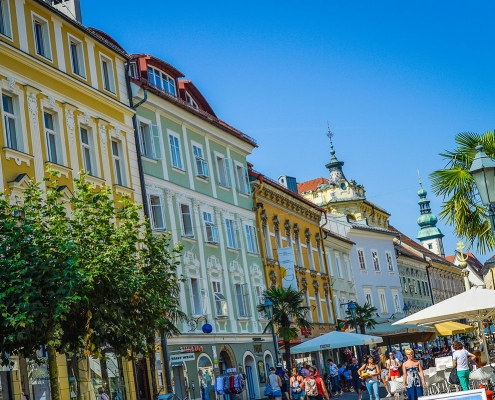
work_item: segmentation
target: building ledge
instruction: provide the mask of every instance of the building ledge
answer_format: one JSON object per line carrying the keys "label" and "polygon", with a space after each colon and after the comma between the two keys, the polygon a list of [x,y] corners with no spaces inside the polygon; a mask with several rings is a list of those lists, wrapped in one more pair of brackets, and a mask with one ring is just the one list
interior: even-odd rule
{"label": "building ledge", "polygon": [[68,167],[58,164],[48,161],[44,163],[46,164],[46,166],[57,172],[58,172],[57,176],[64,175],[68,180],[72,170],[72,169]]}
{"label": "building ledge", "polygon": [[124,195],[131,197],[134,192],[135,191],[131,188],[123,186],[116,184],[115,183],[113,187],[116,193]]}
{"label": "building ledge", "polygon": [[16,164],[20,166],[23,161],[27,166],[30,166],[31,162],[34,158],[32,155],[7,147],[4,147],[3,150],[4,151],[6,160],[13,159],[16,163]]}

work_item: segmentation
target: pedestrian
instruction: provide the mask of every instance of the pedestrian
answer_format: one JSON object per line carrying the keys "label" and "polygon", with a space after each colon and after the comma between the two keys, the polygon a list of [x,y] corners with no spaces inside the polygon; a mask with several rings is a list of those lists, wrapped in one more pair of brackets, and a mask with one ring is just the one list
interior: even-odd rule
{"label": "pedestrian", "polygon": [[292,375],[290,379],[290,395],[292,400],[298,400],[302,398],[304,398],[304,379],[301,375],[297,370],[296,368],[293,368],[292,373]]}
{"label": "pedestrian", "polygon": [[402,367],[403,369],[403,381],[406,388],[407,395],[409,400],[418,400],[418,396],[419,397],[423,396],[423,387],[426,386],[425,381],[423,370],[421,366],[420,362],[414,359],[414,352],[412,348],[407,348],[405,352],[407,357],[407,361],[403,363]]}
{"label": "pedestrian", "polygon": [[348,369],[350,372],[351,383],[358,396],[358,400],[362,400],[362,389],[363,385],[359,373],[360,366],[359,366],[357,358],[353,357],[351,363],[348,367]]}
{"label": "pedestrian", "polygon": [[332,395],[343,395],[343,392],[339,384],[338,367],[333,361],[333,359],[328,359],[327,362],[329,366],[329,373],[331,381],[332,389]]}
{"label": "pedestrian", "polygon": [[389,377],[389,370],[387,364],[387,359],[386,355],[382,353],[381,355],[380,353],[380,361],[379,365],[381,369],[381,373],[380,377],[387,392],[387,396],[385,397],[392,397],[392,395],[388,386],[387,383],[390,378]]}
{"label": "pedestrian", "polygon": [[272,392],[271,397],[272,397],[276,400],[282,400],[282,393],[281,389],[282,383],[281,378],[277,375],[275,374],[275,370],[276,371],[274,367],[270,367],[270,369],[269,382],[272,389]]}
{"label": "pedestrian", "polygon": [[312,366],[309,369],[310,375],[304,379],[304,390],[305,394],[309,400],[323,400],[323,398],[330,400],[328,392],[321,378],[317,376],[317,369]]}
{"label": "pedestrian", "polygon": [[105,392],[103,387],[99,387],[98,389],[99,397],[100,395],[100,400],[110,400],[108,395]]}
{"label": "pedestrian", "polygon": [[394,353],[395,354],[395,358],[401,362],[402,364],[403,360],[404,362],[402,352],[398,349],[396,349]]}
{"label": "pedestrian", "polygon": [[463,391],[469,390],[469,379],[470,371],[469,366],[470,360],[475,360],[476,356],[464,349],[463,343],[459,341],[454,341],[453,344],[454,351],[453,354],[453,366],[457,368],[457,374]]}
{"label": "pedestrian", "polygon": [[370,396],[370,400],[380,400],[379,391],[379,379],[381,375],[381,371],[380,366],[376,364],[374,358],[371,356],[369,356],[366,364],[362,366],[359,370],[360,376],[365,379],[365,384]]}
{"label": "pedestrian", "polygon": [[303,377],[304,378],[308,377],[310,374],[308,367],[308,365],[305,361],[303,364],[303,366],[300,372]]}
{"label": "pedestrian", "polygon": [[281,391],[283,396],[282,396],[285,400],[289,400],[289,389],[287,384],[289,380],[289,378],[286,372],[283,368],[282,362],[277,364],[277,370],[276,368],[275,374],[280,377],[281,381]]}

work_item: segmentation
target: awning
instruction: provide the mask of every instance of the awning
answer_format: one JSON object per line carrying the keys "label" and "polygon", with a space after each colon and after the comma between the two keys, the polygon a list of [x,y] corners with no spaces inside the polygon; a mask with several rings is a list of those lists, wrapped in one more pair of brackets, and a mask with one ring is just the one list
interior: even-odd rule
{"label": "awning", "polygon": [[452,321],[445,321],[447,322],[438,323],[433,325],[437,331],[439,335],[444,336],[448,336],[463,333],[474,330],[474,327],[472,326]]}
{"label": "awning", "polygon": [[333,331],[302,343],[291,348],[291,354],[311,352],[337,348],[364,345],[369,345],[381,343],[383,341],[381,337],[336,331]]}
{"label": "awning", "polygon": [[369,334],[383,337],[384,343],[389,345],[407,342],[423,342],[435,339],[435,328],[425,326],[407,325],[393,326],[391,321],[380,324],[376,324],[373,329],[367,329],[367,333]]}

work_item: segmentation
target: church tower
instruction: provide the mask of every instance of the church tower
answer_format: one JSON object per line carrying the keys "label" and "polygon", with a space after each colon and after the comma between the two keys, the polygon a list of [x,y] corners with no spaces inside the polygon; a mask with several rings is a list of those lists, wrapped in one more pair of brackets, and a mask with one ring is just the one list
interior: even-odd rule
{"label": "church tower", "polygon": [[436,228],[437,218],[431,211],[430,202],[427,198],[427,191],[422,186],[421,179],[420,182],[420,188],[418,192],[420,199],[418,203],[420,207],[420,215],[417,222],[421,229],[418,234],[417,238],[425,248],[442,257],[446,257],[445,256],[442,238],[445,237],[437,226]]}

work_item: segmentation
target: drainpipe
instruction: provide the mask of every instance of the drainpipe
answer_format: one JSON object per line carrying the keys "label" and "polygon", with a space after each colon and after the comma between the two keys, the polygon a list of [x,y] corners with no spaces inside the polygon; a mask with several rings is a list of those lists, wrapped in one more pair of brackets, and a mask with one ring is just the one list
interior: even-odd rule
{"label": "drainpipe", "polygon": [[[137,112],[132,116],[133,123],[138,166],[139,175],[143,200],[143,212],[148,221],[150,220],[150,213],[147,198],[143,165],[141,155],[141,148],[139,138],[139,128],[137,116]],[[166,381],[166,390],[168,394],[173,392],[171,381],[172,382],[168,350],[167,337],[165,332],[161,332],[161,339],[162,355],[163,359],[162,363]],[[130,60],[125,64],[126,81],[129,101],[131,109],[136,110],[141,105],[147,101],[148,94],[146,90],[144,89],[143,99],[136,104],[133,103],[130,77],[129,72]]]}
{"label": "drainpipe", "polygon": [[435,304],[434,299],[433,293],[433,289],[431,285],[431,281],[430,277],[429,270],[432,266],[430,262],[428,260],[428,263],[426,267],[426,270],[428,282],[430,294],[431,299],[432,303],[432,305]]}
{"label": "drainpipe", "polygon": [[326,249],[324,241],[324,237],[327,237],[324,235],[323,228],[328,222],[327,210],[324,210],[325,223],[319,227],[320,235],[322,239],[322,247],[323,257],[325,268],[326,273],[328,277],[329,284],[329,288],[330,300],[332,305],[333,319],[336,326],[337,320],[336,305],[334,301],[333,291],[332,284],[330,277],[331,276],[329,272],[328,261],[326,253]]}

